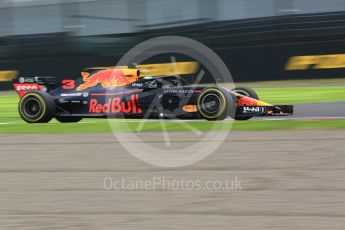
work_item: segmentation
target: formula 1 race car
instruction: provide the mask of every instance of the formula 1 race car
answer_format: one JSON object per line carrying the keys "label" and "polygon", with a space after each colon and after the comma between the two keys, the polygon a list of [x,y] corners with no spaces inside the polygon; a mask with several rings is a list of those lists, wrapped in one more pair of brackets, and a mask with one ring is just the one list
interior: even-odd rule
{"label": "formula 1 race car", "polygon": [[78,79],[66,79],[58,84],[53,77],[20,77],[14,81],[14,87],[20,97],[19,108],[19,113],[23,120],[29,123],[43,123],[48,122],[54,117],[61,122],[77,122],[84,118],[108,117],[139,118],[201,119],[212,120],[222,120],[230,116],[237,120],[247,120],[255,116],[278,116],[289,115],[293,113],[293,105],[273,105],[260,101],[258,95],[250,88],[242,87],[227,89],[220,87],[194,86],[189,84],[182,78],[178,76],[159,76],[155,77],[149,76],[141,77],[139,68],[112,68],[110,69],[100,69],[81,72],[82,77]]}

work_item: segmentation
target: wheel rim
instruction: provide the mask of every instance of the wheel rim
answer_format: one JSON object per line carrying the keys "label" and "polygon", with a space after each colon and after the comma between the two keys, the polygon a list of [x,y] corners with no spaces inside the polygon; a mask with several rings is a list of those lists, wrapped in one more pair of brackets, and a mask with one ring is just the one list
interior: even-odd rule
{"label": "wheel rim", "polygon": [[34,118],[38,116],[41,113],[42,109],[41,105],[38,99],[34,98],[28,98],[23,104],[23,111],[25,115],[26,116],[30,118]]}
{"label": "wheel rim", "polygon": [[221,101],[220,97],[217,95],[212,93],[205,96],[202,100],[202,107],[204,111],[210,114],[213,114],[218,113],[219,109],[220,109]]}

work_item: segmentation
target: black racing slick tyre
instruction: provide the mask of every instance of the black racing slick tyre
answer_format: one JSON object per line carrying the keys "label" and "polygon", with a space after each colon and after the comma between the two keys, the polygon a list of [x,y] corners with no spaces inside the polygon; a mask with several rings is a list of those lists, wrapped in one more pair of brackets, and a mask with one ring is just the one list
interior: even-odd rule
{"label": "black racing slick tyre", "polygon": [[56,116],[56,118],[55,116],[56,120],[62,123],[75,123],[80,121],[81,120],[83,119],[81,117],[67,116]]}
{"label": "black racing slick tyre", "polygon": [[223,120],[235,113],[235,106],[234,101],[232,97],[229,92],[222,88],[214,87],[210,87],[201,91],[199,95],[197,100],[197,104],[198,110],[202,117],[207,120]]}
{"label": "black racing slick tyre", "polygon": [[[238,87],[234,88],[230,91],[235,91],[235,92],[240,94],[254,99],[259,100],[259,98],[256,92],[252,89],[248,87]],[[254,116],[246,115],[238,115],[236,114],[234,118],[236,120],[248,120],[252,118]]]}
{"label": "black racing slick tyre", "polygon": [[43,92],[34,91],[26,93],[20,100],[18,108],[21,118],[25,121],[29,123],[46,123],[50,121],[55,115],[56,107],[54,97],[47,93]]}

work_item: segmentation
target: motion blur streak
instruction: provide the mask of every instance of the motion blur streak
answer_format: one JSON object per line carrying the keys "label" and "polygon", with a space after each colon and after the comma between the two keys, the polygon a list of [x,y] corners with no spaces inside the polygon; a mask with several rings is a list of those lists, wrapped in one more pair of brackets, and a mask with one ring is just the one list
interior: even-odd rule
{"label": "motion blur streak", "polygon": [[[0,70],[17,70],[23,75],[53,75],[61,79],[67,76],[78,76],[83,68],[102,66],[114,66],[124,53],[140,42],[158,36],[168,35],[189,37],[203,43],[217,52],[217,53],[229,67],[235,82],[252,81],[327,78],[343,78],[343,66],[319,70],[297,68],[295,72],[285,70],[288,60],[302,56],[339,55],[345,45],[344,20],[345,1],[263,0],[258,4],[252,0],[161,0],[54,0],[7,0],[0,2]],[[163,63],[170,62],[170,55],[168,58],[161,57],[150,63]],[[0,89],[10,89],[10,84],[1,84]],[[205,76],[204,81],[210,81],[211,77]],[[176,62],[192,60],[181,60],[177,57]]]}
{"label": "motion blur streak", "polygon": [[[233,132],[227,141],[218,151],[207,159],[196,164],[178,170],[162,169],[142,163],[124,151],[119,143],[114,142],[112,134],[48,135],[1,135],[0,142],[2,149],[1,153],[0,174],[1,185],[0,198],[1,210],[0,221],[2,229],[71,229],[75,230],[114,229],[147,229],[179,229],[183,228],[194,229],[229,229],[229,223],[235,229],[252,230],[280,229],[284,230],[297,229],[343,229],[345,222],[345,210],[344,199],[345,179],[343,149],[344,131],[326,131],[272,132]],[[147,181],[154,177],[163,177],[171,181],[184,179],[196,181],[213,180],[225,180],[237,177],[242,181],[241,185],[242,189],[237,191],[158,190],[106,190],[103,185],[105,177]],[[181,145],[189,144],[197,140],[186,133],[170,133],[173,140]],[[145,133],[140,136],[155,146],[165,145],[160,133]]]}

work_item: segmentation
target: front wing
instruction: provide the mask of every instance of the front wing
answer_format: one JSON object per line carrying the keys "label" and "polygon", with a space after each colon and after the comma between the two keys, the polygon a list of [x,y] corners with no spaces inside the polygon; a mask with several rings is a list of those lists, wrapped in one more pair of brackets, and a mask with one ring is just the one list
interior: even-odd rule
{"label": "front wing", "polygon": [[293,106],[291,105],[274,105],[270,106],[238,106],[236,112],[237,115],[254,116],[285,116],[292,115],[293,113]]}
{"label": "front wing", "polygon": [[285,116],[292,115],[293,113],[293,105],[273,105],[263,101],[249,97],[236,93],[235,92],[236,100],[236,115],[245,116]]}

